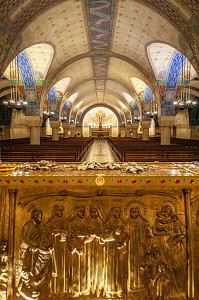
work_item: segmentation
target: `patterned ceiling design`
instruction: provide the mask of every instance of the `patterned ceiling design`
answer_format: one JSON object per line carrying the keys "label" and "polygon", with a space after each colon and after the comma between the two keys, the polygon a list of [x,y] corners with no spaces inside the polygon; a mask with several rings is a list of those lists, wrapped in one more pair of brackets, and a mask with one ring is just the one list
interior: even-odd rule
{"label": "patterned ceiling design", "polygon": [[[91,51],[98,51],[98,50],[107,52],[109,50],[112,30],[112,21],[114,17],[115,0],[98,1],[94,0],[86,0],[86,4],[88,8],[87,18],[88,22],[89,33],[91,40]],[[104,55],[97,55],[93,57],[93,64],[95,77],[100,78],[100,77],[105,78],[107,74],[108,58]],[[96,90],[105,90],[105,80],[96,80]]]}
{"label": "patterned ceiling design", "polygon": [[[177,50],[189,58],[195,69],[199,73],[199,49],[198,45],[199,17],[199,7],[198,0],[171,0],[165,1],[157,0],[68,0],[0,0],[0,70],[5,71],[11,60],[22,51],[26,52],[30,61],[36,80],[40,80],[45,95],[55,86],[65,78],[70,78],[70,82],[65,89],[63,84],[59,89],[65,101],[72,95],[78,95],[74,101],[72,109],[77,105],[79,111],[83,110],[84,106],[98,104],[103,101],[121,110],[121,106],[128,110],[128,102],[123,95],[125,93],[136,99],[142,88],[139,83],[149,87],[159,100],[162,98],[155,80],[159,79],[158,84],[162,83],[161,79],[166,79],[173,53]],[[132,85],[131,78],[136,78]]]}

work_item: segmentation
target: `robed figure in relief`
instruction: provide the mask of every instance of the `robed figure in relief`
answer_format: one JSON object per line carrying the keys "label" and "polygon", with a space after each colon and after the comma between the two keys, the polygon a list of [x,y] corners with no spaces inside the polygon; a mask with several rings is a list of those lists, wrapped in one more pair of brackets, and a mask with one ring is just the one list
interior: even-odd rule
{"label": "robed figure in relief", "polygon": [[144,289],[144,273],[143,269],[145,254],[147,253],[147,249],[151,243],[152,233],[149,223],[144,217],[141,212],[139,206],[134,206],[136,207],[131,207],[130,211],[130,215],[127,223],[126,230],[128,233],[128,277],[127,286],[129,297],[131,293],[139,290]]}
{"label": "robed figure in relief", "polygon": [[81,295],[89,295],[90,291],[89,286],[89,271],[87,267],[87,258],[88,256],[86,244],[85,242],[88,236],[87,231],[86,221],[85,214],[85,206],[80,205],[76,207],[75,206],[73,215],[69,221],[68,226],[69,224],[69,229],[68,234],[67,241],[69,249],[72,255],[70,256],[71,276],[71,284],[72,296],[77,297]]}
{"label": "robed figure in relief", "polygon": [[42,221],[42,211],[38,209],[34,209],[31,213],[31,219],[23,227],[20,239],[20,256],[22,263],[21,278],[18,287],[18,293],[22,298],[27,299],[44,299],[49,292],[49,282],[52,276],[53,269],[52,258],[52,246],[51,242],[48,238],[47,232],[45,227]]}
{"label": "robed figure in relief", "polygon": [[70,254],[66,241],[67,241],[68,229],[67,219],[64,215],[65,210],[64,206],[59,204],[55,204],[52,211],[52,215],[46,223],[46,228],[48,232],[49,238],[53,246],[53,261],[55,266],[54,271],[53,277],[51,280],[51,292],[56,293],[64,293],[69,294],[70,290],[70,276],[69,272],[70,268],[69,262],[70,262],[69,258]]}
{"label": "robed figure in relief", "polygon": [[103,297],[104,293],[104,283],[105,265],[104,267],[105,259],[105,246],[102,240],[103,224],[103,220],[101,212],[98,207],[91,207],[89,212],[89,216],[86,223],[88,236],[86,240],[86,244],[88,256],[89,283],[90,285],[90,295],[97,297]]}
{"label": "robed figure in relief", "polygon": [[106,292],[106,298],[114,298],[123,297],[126,293],[125,283],[126,269],[126,253],[125,248],[127,237],[124,230],[125,226],[125,222],[122,218],[122,212],[121,207],[113,206],[108,214],[108,215],[104,224],[102,239],[105,244],[105,269],[104,284],[104,288]]}
{"label": "robed figure in relief", "polygon": [[185,289],[187,281],[186,274],[186,268],[185,241],[186,233],[185,226],[181,222],[176,214],[173,213],[173,208],[168,204],[164,204],[161,208],[156,214],[155,222],[153,228],[154,238],[156,242],[160,249],[161,257],[165,262],[168,267],[168,274],[170,278],[170,296],[177,296],[185,294]]}

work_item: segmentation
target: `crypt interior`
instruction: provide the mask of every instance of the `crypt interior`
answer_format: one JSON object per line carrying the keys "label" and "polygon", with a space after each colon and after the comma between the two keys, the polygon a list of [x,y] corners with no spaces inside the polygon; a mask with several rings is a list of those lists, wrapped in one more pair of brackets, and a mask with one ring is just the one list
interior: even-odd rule
{"label": "crypt interior", "polygon": [[0,0],[0,185],[0,300],[93,299],[172,300],[199,300],[199,89],[199,0]]}

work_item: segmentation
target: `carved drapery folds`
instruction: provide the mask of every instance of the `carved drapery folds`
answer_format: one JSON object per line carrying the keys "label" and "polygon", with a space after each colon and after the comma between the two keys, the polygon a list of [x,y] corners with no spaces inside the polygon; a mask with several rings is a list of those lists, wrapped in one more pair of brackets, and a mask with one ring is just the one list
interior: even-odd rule
{"label": "carved drapery folds", "polygon": [[183,299],[187,290],[187,268],[186,263],[187,257],[185,221],[181,205],[179,209],[173,204],[163,201],[155,209],[145,204],[144,195],[142,200],[111,200],[107,206],[103,201],[78,200],[73,202],[64,201],[40,207],[29,209],[29,220],[21,225],[20,233],[18,269],[20,269],[17,287],[17,294],[20,299],[64,299],[80,297],[142,299]]}

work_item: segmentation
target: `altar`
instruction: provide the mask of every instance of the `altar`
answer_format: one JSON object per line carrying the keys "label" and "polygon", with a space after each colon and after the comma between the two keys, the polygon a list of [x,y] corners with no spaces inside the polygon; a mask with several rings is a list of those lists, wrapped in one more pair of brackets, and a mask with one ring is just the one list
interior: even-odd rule
{"label": "altar", "polygon": [[92,136],[95,137],[106,137],[110,136],[110,130],[109,129],[105,130],[98,130],[92,129],[91,133],[92,131]]}
{"label": "altar", "polygon": [[102,163],[60,163],[41,161],[36,164],[0,164],[0,187],[1,193],[0,216],[0,299],[69,299],[73,298],[90,299],[90,297],[101,299],[108,298],[137,299],[199,299],[199,257],[198,253],[199,241],[199,162],[187,163]]}

